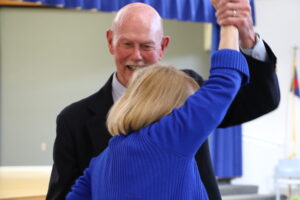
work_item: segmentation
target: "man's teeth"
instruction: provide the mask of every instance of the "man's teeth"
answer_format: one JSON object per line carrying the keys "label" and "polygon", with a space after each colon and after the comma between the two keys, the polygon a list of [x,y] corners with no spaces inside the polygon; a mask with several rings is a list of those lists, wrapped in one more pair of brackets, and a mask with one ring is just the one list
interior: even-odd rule
{"label": "man's teeth", "polygon": [[131,70],[135,70],[143,66],[139,66],[127,65],[127,67]]}

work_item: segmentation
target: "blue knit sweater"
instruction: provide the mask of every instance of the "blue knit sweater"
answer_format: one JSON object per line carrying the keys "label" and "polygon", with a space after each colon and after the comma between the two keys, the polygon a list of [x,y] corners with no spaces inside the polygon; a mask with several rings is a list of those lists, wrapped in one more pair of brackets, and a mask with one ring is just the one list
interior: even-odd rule
{"label": "blue knit sweater", "polygon": [[222,120],[225,114],[241,85],[247,82],[249,77],[247,62],[239,52],[226,49],[218,51],[213,55],[212,60],[210,76],[202,88],[198,90],[186,100],[185,104],[168,115],[163,117],[158,121],[126,136],[122,135],[111,138],[108,148],[98,156],[92,160],[89,167],[84,171],[84,175],[80,177],[72,188],[72,191],[67,195],[67,199],[76,200],[86,199],[105,200],[207,200],[208,198],[206,191],[201,181],[194,156],[201,145],[208,136],[217,126]]}

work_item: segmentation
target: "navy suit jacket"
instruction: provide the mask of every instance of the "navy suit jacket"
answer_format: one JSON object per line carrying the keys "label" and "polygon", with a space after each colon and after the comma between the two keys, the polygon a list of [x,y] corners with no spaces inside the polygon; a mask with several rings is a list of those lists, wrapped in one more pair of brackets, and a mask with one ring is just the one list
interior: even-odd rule
{"label": "navy suit jacket", "polygon": [[[68,106],[57,116],[57,133],[55,141],[53,154],[54,162],[46,200],[50,200],[65,199],[66,194],[69,192],[71,187],[89,164],[91,158],[96,156],[104,150],[108,146],[108,142],[111,137],[106,128],[106,117],[109,110],[113,104],[112,93],[112,75],[104,86],[96,93],[86,98]],[[243,123],[258,117],[273,110],[278,106],[280,99],[280,95],[277,77],[275,72],[276,58],[269,46],[265,44],[269,58],[269,62],[261,62],[254,59],[252,57],[246,56],[248,62],[250,74],[250,84],[242,87],[236,97],[223,121],[218,127],[225,127]],[[201,177],[210,199],[215,200],[221,199],[211,162],[208,142],[206,140],[197,153],[196,158]],[[183,70],[197,81],[200,86],[203,82],[203,78],[193,71],[189,70]]]}

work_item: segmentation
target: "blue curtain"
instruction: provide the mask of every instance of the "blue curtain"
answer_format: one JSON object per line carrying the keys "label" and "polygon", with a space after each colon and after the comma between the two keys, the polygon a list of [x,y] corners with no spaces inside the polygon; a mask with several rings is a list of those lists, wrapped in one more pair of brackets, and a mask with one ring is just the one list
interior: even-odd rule
{"label": "blue curtain", "polygon": [[[107,12],[111,12],[119,10],[122,7],[130,3],[137,2],[142,2],[150,5],[156,9],[160,14],[162,18],[169,19],[174,19],[182,21],[202,22],[206,22],[215,23],[216,20],[214,15],[215,11],[210,2],[210,0],[23,0],[29,2],[37,2],[41,3],[45,5],[54,6],[58,6],[68,8],[84,9],[91,10],[95,10]],[[252,6],[252,13],[254,17],[254,0],[249,0]]]}
{"label": "blue curtain", "polygon": [[212,6],[209,0],[23,0],[30,2],[39,2],[45,5],[65,7],[66,8],[70,8],[89,9],[108,12],[111,12],[119,10],[122,7],[127,4],[135,2],[142,2],[150,5],[154,7],[160,14],[163,18],[168,19],[176,19],[182,21],[205,22],[215,22],[214,11]]}
{"label": "blue curtain", "polygon": [[222,128],[216,129],[214,133],[209,138],[211,154],[212,156],[212,161],[216,176],[219,178],[229,178],[238,177],[242,176],[242,129],[241,125],[231,127],[227,128]]}
{"label": "blue curtain", "polygon": [[[182,21],[203,22],[213,23],[212,44],[212,53],[217,49],[219,42],[219,26],[216,24],[215,11],[210,2],[210,0],[24,0],[31,2],[39,2],[45,5],[65,7],[66,8],[72,8],[94,10],[109,12],[117,11],[122,7],[127,4],[135,2],[142,2],[150,5],[156,9],[164,19],[174,19]],[[212,159],[216,174],[220,178],[236,177],[242,175],[242,145],[241,136],[242,132],[241,125],[224,129],[217,129],[210,138]],[[252,15],[255,23],[255,19],[254,0],[249,0],[252,8]]]}

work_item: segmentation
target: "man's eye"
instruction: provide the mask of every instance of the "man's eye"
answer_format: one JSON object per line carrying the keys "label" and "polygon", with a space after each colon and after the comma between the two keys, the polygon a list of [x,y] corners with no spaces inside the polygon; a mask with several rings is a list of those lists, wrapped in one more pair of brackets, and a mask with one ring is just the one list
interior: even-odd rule
{"label": "man's eye", "polygon": [[128,48],[132,46],[132,43],[126,42],[124,43],[123,43],[120,45],[126,48]]}
{"label": "man's eye", "polygon": [[152,50],[155,48],[151,45],[141,45],[142,49],[145,50]]}

